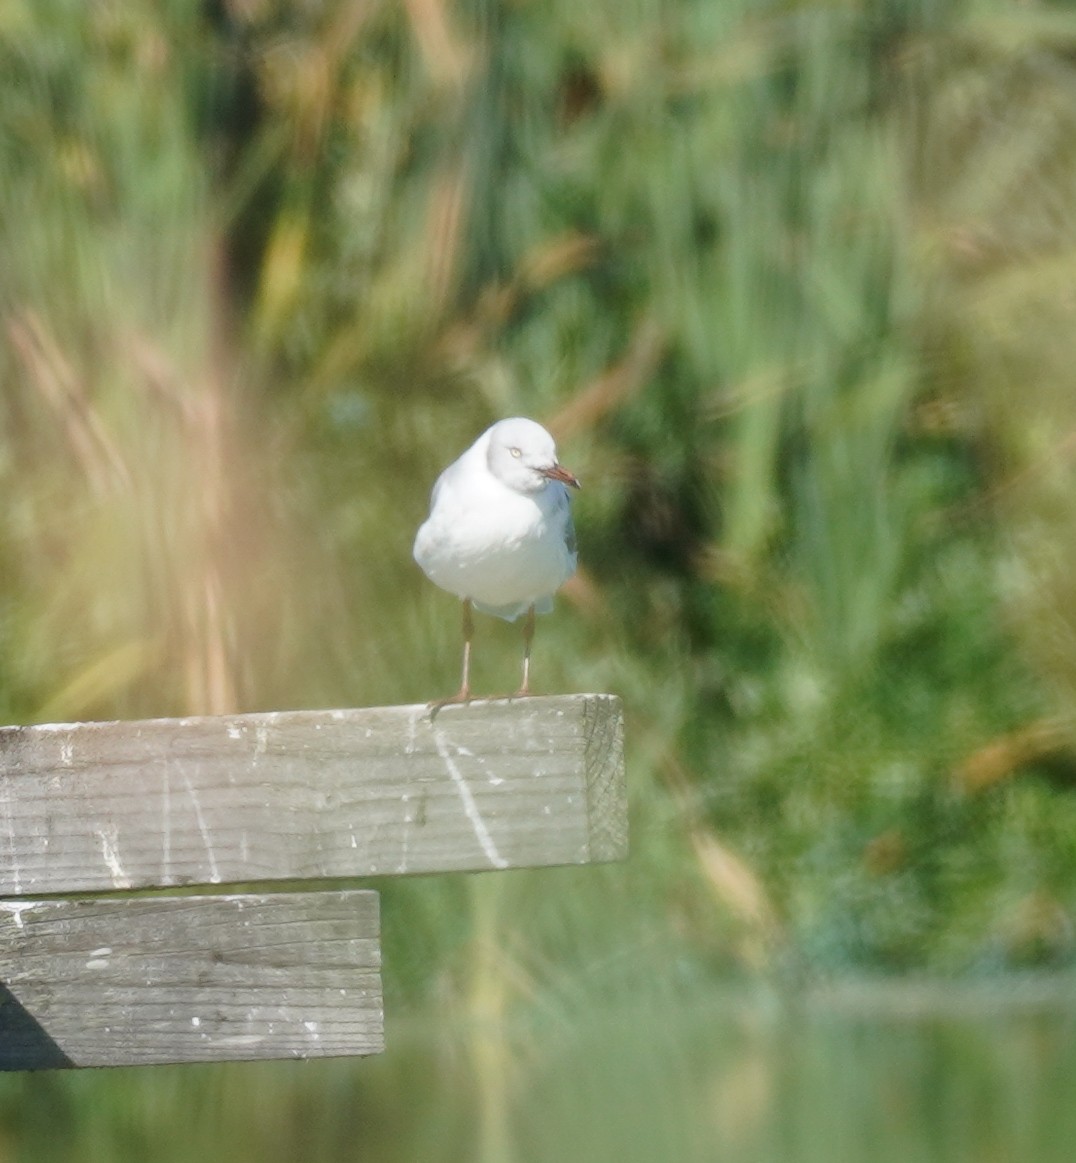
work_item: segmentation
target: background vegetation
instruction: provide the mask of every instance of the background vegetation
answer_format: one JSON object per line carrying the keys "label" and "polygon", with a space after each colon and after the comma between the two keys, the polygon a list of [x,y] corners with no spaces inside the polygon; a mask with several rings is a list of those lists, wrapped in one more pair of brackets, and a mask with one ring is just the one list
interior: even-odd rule
{"label": "background vegetation", "polygon": [[[8,722],[424,701],[452,688],[459,654],[456,607],[412,566],[409,547],[435,474],[493,418],[522,412],[548,423],[585,487],[576,506],[583,566],[536,640],[539,688],[620,692],[627,706],[634,854],[625,867],[415,880],[383,887],[390,1054],[377,1061],[21,1077],[0,1086],[0,1158],[549,1160],[903,1158],[1059,1157],[1071,1138],[1071,1011],[1061,1002],[1076,953],[1076,390],[1076,16],[1047,0],[677,0],[361,0],[357,2],[8,0],[0,9],[0,716]],[[898,995],[898,1014],[934,1014],[906,1027],[883,990],[859,1004],[833,984],[900,972],[961,981],[955,993]],[[510,684],[518,655],[515,633],[484,620],[475,664],[481,688]]]}

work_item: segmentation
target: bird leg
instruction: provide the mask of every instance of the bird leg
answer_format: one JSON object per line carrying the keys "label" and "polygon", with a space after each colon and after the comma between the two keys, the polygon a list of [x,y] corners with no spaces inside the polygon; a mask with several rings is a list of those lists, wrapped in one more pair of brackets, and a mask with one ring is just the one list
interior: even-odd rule
{"label": "bird leg", "polygon": [[523,632],[524,650],[522,669],[522,680],[520,688],[513,697],[525,697],[530,694],[529,681],[531,650],[535,629],[536,616],[533,603],[529,608],[524,624]]}
{"label": "bird leg", "polygon": [[464,641],[462,666],[461,685],[456,694],[429,704],[431,712],[435,713],[446,705],[470,703],[471,697],[469,678],[471,649],[474,629],[472,610],[472,603],[470,599],[464,599],[462,610],[462,628]]}

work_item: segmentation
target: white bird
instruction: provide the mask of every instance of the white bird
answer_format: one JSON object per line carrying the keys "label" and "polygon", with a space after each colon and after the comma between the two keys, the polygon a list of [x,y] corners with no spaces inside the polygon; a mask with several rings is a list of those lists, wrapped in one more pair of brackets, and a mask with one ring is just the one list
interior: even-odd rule
{"label": "white bird", "polygon": [[462,599],[464,644],[461,685],[458,693],[433,705],[470,701],[470,662],[473,631],[472,607],[512,622],[525,612],[522,681],[515,698],[529,695],[530,657],[536,614],[552,611],[552,594],[573,574],[578,560],[567,488],[580,488],[577,478],[558,463],[554,439],[540,424],[522,417],[497,421],[439,476],[432,491],[429,517],[417,531],[413,557],[431,581]]}

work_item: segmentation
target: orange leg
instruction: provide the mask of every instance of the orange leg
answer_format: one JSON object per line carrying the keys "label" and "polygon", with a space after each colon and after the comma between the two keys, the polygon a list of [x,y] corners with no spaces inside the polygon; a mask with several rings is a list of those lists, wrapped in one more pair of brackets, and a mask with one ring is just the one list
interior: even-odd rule
{"label": "orange leg", "polygon": [[463,650],[462,671],[460,687],[456,694],[429,704],[431,711],[435,712],[444,706],[455,704],[465,704],[471,702],[471,696],[469,676],[472,643],[474,628],[472,612],[472,604],[470,599],[464,599],[462,611],[462,627],[464,643]]}
{"label": "orange leg", "polygon": [[535,631],[536,618],[534,605],[530,605],[523,628],[524,651],[522,671],[522,681],[519,689],[513,697],[526,697],[531,693],[529,684],[530,674],[531,649]]}

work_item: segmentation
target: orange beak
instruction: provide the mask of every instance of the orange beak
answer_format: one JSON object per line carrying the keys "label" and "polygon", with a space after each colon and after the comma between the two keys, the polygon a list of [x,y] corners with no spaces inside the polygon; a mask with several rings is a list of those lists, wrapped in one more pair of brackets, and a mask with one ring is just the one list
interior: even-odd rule
{"label": "orange beak", "polygon": [[550,468],[540,470],[543,475],[552,480],[556,480],[576,489],[581,489],[580,483],[576,476],[559,464],[556,464]]}

